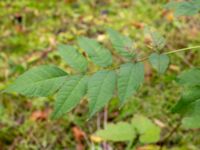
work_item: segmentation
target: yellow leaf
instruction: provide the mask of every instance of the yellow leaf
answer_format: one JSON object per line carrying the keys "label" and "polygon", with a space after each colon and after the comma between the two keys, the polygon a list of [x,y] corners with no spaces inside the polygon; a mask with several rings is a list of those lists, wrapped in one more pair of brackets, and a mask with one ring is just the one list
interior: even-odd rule
{"label": "yellow leaf", "polygon": [[157,146],[153,145],[148,145],[144,146],[138,147],[137,148],[136,150],[157,150],[161,149]]}
{"label": "yellow leaf", "polygon": [[166,19],[170,22],[172,22],[174,19],[174,13],[172,12],[170,12],[166,15]]}
{"label": "yellow leaf", "polygon": [[102,142],[104,140],[102,138],[94,135],[91,135],[90,138],[91,141],[98,143]]}

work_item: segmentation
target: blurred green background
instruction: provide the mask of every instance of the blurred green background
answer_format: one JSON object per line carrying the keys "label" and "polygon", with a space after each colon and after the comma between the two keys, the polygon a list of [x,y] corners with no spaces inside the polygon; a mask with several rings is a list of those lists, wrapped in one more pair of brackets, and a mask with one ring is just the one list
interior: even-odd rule
{"label": "blurred green background", "polygon": [[[173,12],[163,9],[168,0],[61,0],[0,0],[0,90],[2,90],[19,75],[31,67],[41,64],[55,64],[64,69],[70,72],[69,68],[58,56],[56,47],[58,43],[76,44],[76,38],[81,35],[87,36],[98,40],[112,50],[111,45],[105,32],[106,27],[112,27],[125,35],[129,36],[134,40],[137,51],[142,57],[147,55],[153,51],[147,47],[151,40],[143,31],[144,27],[148,26],[161,33],[167,40],[166,51],[197,45],[200,43],[200,16],[174,18]],[[54,97],[44,98],[29,98],[14,94],[0,94],[0,150],[58,150],[91,149],[91,144],[98,149],[102,149],[101,144],[90,139],[90,137],[97,129],[97,124],[103,126],[103,122],[101,118],[103,111],[88,121],[86,114],[88,109],[86,103],[82,103],[74,110],[58,120],[51,120],[50,117],[54,102]],[[146,78],[145,83],[135,96],[120,110],[116,107],[118,104],[116,97],[108,104],[108,122],[128,121],[132,118],[134,114],[141,114],[150,118],[158,125],[162,128],[162,136],[169,132],[178,122],[179,116],[170,113],[170,109],[179,98],[181,89],[176,82],[176,77],[181,71],[200,64],[200,52],[190,51],[170,55],[171,61],[169,69],[165,75],[160,76],[154,72],[147,62],[145,66],[146,70]],[[188,130],[181,127],[164,145],[163,149],[178,150],[200,150],[200,139],[199,130]],[[156,144],[152,145],[146,145],[138,144],[138,150],[153,150],[157,148]],[[124,143],[109,143],[114,150],[124,150]],[[119,63],[119,59],[116,55],[116,63]],[[83,134],[85,138],[81,139]],[[89,67],[96,67],[92,65]]]}

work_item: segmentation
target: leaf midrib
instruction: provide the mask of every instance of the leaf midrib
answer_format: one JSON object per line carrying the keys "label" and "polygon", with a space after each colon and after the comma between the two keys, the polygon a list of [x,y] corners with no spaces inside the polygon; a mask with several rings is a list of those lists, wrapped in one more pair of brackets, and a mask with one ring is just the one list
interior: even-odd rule
{"label": "leaf midrib", "polygon": [[25,84],[26,85],[22,84],[23,87],[29,86],[33,86],[41,83],[42,82],[44,82],[50,80],[54,80],[55,79],[67,77],[69,75],[62,75],[64,76],[59,76],[47,79],[43,80],[42,79],[37,81],[32,81],[31,83],[33,84],[29,85]]}

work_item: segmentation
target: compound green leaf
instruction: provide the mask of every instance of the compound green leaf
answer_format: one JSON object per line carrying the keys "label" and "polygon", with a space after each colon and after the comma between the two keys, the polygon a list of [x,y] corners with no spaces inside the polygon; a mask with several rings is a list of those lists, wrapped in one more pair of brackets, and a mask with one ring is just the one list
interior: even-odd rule
{"label": "compound green leaf", "polygon": [[5,91],[8,92],[15,92],[19,93],[23,95],[30,96],[48,96],[53,94],[60,88],[63,83],[67,78],[67,73],[60,69],[55,66],[51,65],[44,65],[42,66],[36,67],[32,69],[31,69],[20,76],[14,81],[14,83],[9,86]]}
{"label": "compound green leaf", "polygon": [[178,78],[179,83],[182,84],[189,86],[191,86],[200,85],[200,69],[198,68],[194,68],[183,72]]}
{"label": "compound green leaf", "polygon": [[105,128],[105,129],[97,131],[96,134],[98,136],[105,140],[117,142],[126,141],[130,141],[135,139],[136,135],[135,131],[131,124],[124,122],[120,122],[116,124],[108,124]]}
{"label": "compound green leaf", "polygon": [[90,117],[98,111],[104,106],[105,106],[112,97],[115,89],[116,81],[116,73],[113,71],[99,71],[93,75],[89,81],[88,88],[89,105]]}
{"label": "compound green leaf", "polygon": [[88,78],[87,76],[77,75],[76,76],[72,76],[66,81],[62,87],[58,92],[56,98],[55,109],[53,113],[52,118],[57,118],[61,117],[64,113],[68,112],[74,108],[80,101],[81,99],[86,93]]}
{"label": "compound green leaf", "polygon": [[138,63],[134,64],[132,63],[129,63],[121,65],[119,72],[117,84],[118,88],[119,97],[122,104],[125,103],[126,100],[135,93],[142,83],[143,83],[144,79],[144,67],[143,63]]}
{"label": "compound green leaf", "polygon": [[139,134],[140,135],[139,139],[141,143],[152,143],[157,142],[160,138],[160,133],[161,131],[159,127],[152,123],[152,121],[145,117],[140,115],[136,115],[132,120],[132,124],[133,126]]}
{"label": "compound green leaf", "polygon": [[164,54],[160,54],[154,53],[149,56],[149,60],[153,67],[154,68],[161,74],[163,74],[167,69],[170,61],[168,56]]}
{"label": "compound green leaf", "polygon": [[193,1],[174,2],[169,2],[165,7],[165,8],[170,9],[176,10],[175,11],[175,16],[191,16],[197,14],[200,10],[200,4],[199,0],[191,0]]}
{"label": "compound green leaf", "polygon": [[74,47],[62,44],[60,46],[59,44],[58,50],[59,54],[67,63],[68,64],[75,69],[81,72],[83,72],[87,70],[87,64],[88,64],[86,59],[77,51]]}
{"label": "compound green leaf", "polygon": [[120,33],[110,28],[108,29],[107,30],[107,31],[109,35],[113,46],[118,53],[123,56],[127,58],[133,58],[134,54],[134,50],[135,50],[133,46],[133,42],[130,38],[120,34]]}
{"label": "compound green leaf", "polygon": [[106,67],[112,64],[112,56],[109,50],[105,48],[95,40],[84,37],[80,37],[78,40],[79,45],[88,55],[95,64],[100,66],[102,67]]}

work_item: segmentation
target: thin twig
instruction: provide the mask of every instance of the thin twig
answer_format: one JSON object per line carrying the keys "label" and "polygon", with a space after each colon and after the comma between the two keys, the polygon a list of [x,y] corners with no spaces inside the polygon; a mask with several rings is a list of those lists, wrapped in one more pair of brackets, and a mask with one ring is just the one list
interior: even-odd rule
{"label": "thin twig", "polygon": [[166,141],[176,132],[181,125],[181,121],[179,121],[177,125],[170,131],[168,135],[167,134],[165,138],[163,138],[162,142],[164,143]]}
{"label": "thin twig", "polygon": [[107,104],[104,108],[104,129],[106,127],[108,118],[108,109]]}
{"label": "thin twig", "polygon": [[[104,130],[107,124],[108,113],[108,109],[107,104],[104,108],[103,115],[104,122],[103,120]],[[106,142],[104,140],[103,144],[103,148],[104,150],[108,150],[108,147]]]}
{"label": "thin twig", "polygon": [[101,127],[101,116],[100,111],[97,115],[97,119],[96,126],[97,124],[97,129],[98,131]]}
{"label": "thin twig", "polygon": [[148,60],[149,56],[147,57],[145,57],[137,60],[137,62],[142,62]]}
{"label": "thin twig", "polygon": [[157,142],[158,145],[160,145],[160,150],[162,150],[164,143],[165,143],[172,137],[175,132],[177,132],[177,131],[180,127],[182,123],[181,124],[182,118],[182,116],[181,116],[178,121],[177,125],[166,135],[163,139]]}

